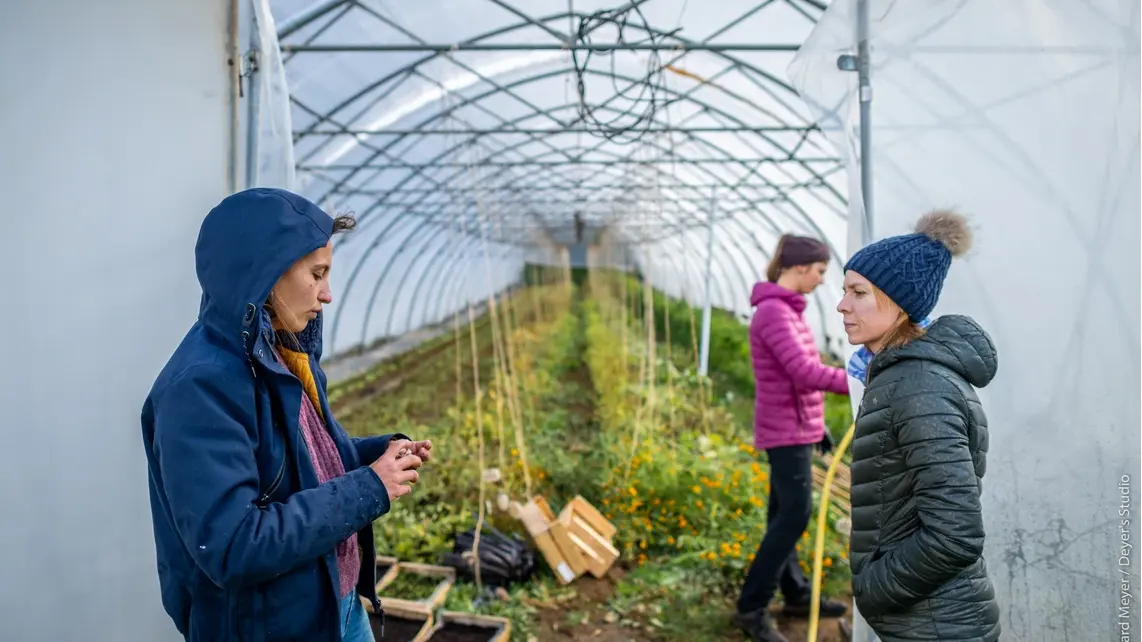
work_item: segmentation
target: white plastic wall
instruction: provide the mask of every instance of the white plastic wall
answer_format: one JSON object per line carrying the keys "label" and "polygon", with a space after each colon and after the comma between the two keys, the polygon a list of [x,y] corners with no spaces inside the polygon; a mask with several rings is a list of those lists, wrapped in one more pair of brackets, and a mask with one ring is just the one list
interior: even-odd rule
{"label": "white plastic wall", "polygon": [[228,1],[167,2],[111,0],[104,2],[7,2],[0,11],[0,192],[4,200],[0,238],[10,275],[1,322],[5,362],[0,374],[4,462],[1,466],[0,569],[0,640],[162,641],[180,639],[160,605],[139,413],[152,380],[197,314],[199,290],[194,271],[193,248],[200,219],[227,191],[228,110],[227,49]]}
{"label": "white plastic wall", "polygon": [[[983,499],[987,536],[985,555],[1002,610],[1003,641],[1134,639],[1137,635],[1139,484],[1140,415],[1139,260],[1140,212],[1139,122],[1139,3],[1135,0],[1052,1],[1036,0],[868,0],[872,49],[872,123],[873,231],[876,238],[907,232],[919,214],[933,207],[956,207],[974,219],[977,242],[971,257],[954,262],[937,312],[973,315],[990,333],[998,346],[999,373],[981,394],[989,421],[991,442]],[[850,177],[858,176],[856,74],[837,70],[837,55],[854,51],[857,0],[840,0],[830,7],[790,70],[796,84],[848,158]],[[853,180],[851,220],[861,220],[859,182]],[[872,633],[859,621],[855,639],[866,642]],[[859,248],[860,229],[852,230],[849,251]]]}

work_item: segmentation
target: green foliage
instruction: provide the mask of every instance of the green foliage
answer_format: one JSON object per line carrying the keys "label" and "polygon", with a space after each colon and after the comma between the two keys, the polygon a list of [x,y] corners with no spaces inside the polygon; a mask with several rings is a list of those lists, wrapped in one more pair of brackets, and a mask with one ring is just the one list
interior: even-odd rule
{"label": "green foliage", "polygon": [[[471,513],[475,508],[475,502],[445,503],[422,499],[415,502],[398,501],[394,503],[392,510],[375,524],[374,529],[378,552],[408,561],[437,562],[441,555],[451,550],[454,535],[470,527],[472,522]],[[413,494],[419,494],[419,488]]]}
{"label": "green foliage", "polygon": [[384,595],[393,596],[408,600],[423,600],[430,597],[443,580],[442,577],[421,574],[402,569],[397,574],[393,581],[385,587],[383,591]]}
{"label": "green foliage", "polygon": [[[825,392],[825,420],[826,426],[833,438],[835,443],[839,444],[843,436],[852,425],[854,420],[850,398],[844,395],[840,395],[830,392]],[[846,453],[845,462],[851,461],[851,453]]]}
{"label": "green foliage", "polygon": [[536,639],[537,632],[535,620],[538,610],[531,604],[540,603],[549,603],[564,596],[573,594],[574,588],[559,587],[551,576],[541,576],[526,584],[513,586],[508,590],[509,600],[485,599],[477,601],[481,596],[475,585],[471,583],[456,583],[448,594],[444,606],[446,610],[490,615],[509,618],[512,622],[511,641],[516,642],[523,642]]}
{"label": "green foliage", "polygon": [[[753,430],[737,423],[728,403],[704,403],[703,381],[679,369],[677,363],[655,358],[654,377],[655,395],[650,392],[650,378],[642,382],[636,360],[651,358],[643,337],[627,333],[627,354],[634,358],[622,359],[620,332],[607,319],[622,321],[614,303],[602,300],[587,305],[587,360],[598,396],[597,414],[601,431],[612,445],[603,451],[613,467],[603,485],[602,507],[618,528],[618,545],[625,558],[640,564],[668,557],[676,563],[692,563],[720,570],[730,586],[741,580],[765,529],[769,484],[763,458],[742,438]],[[825,575],[847,580],[847,541],[835,531],[838,514],[829,512]],[[808,567],[815,521],[799,547],[803,567]],[[732,345],[731,339],[725,338],[718,345]],[[721,326],[719,332],[729,332],[729,326]]]}
{"label": "green foliage", "polygon": [[[752,450],[753,381],[746,326],[726,312],[715,311],[711,327],[711,379],[696,375],[690,320],[701,313],[654,291],[655,343],[647,342],[640,284],[632,278],[626,283],[627,300],[637,303],[623,311],[620,280],[593,272],[583,287],[546,286],[539,314],[527,314],[521,303],[531,298],[531,291],[519,293],[515,326],[498,326],[510,344],[511,365],[501,367],[489,318],[476,321],[480,394],[476,396],[469,331],[462,327],[459,352],[461,397],[456,398],[457,354],[452,333],[406,357],[399,368],[387,363],[375,370],[372,387],[398,376],[401,383],[379,394],[362,396],[363,384],[339,397],[354,412],[343,423],[356,434],[400,431],[434,441],[435,460],[424,468],[416,490],[376,523],[378,552],[405,560],[435,563],[451,546],[454,533],[474,526],[480,505],[479,452],[483,443],[484,468],[499,467],[503,480],[484,489],[487,520],[503,531],[522,533],[520,525],[494,506],[499,492],[522,502],[529,484],[557,509],[578,494],[602,510],[616,524],[620,564],[630,569],[607,607],[619,616],[635,618],[669,640],[725,639],[729,609],[765,528],[769,486],[765,456]],[[544,564],[536,578],[509,591],[509,600],[479,600],[474,586],[461,581],[450,591],[446,608],[512,617],[514,641],[540,635],[534,602],[556,603],[575,588],[558,586]],[[837,532],[837,515],[831,510],[827,522],[824,586],[827,593],[843,593],[848,582],[847,538]],[[848,399],[831,394],[827,400],[827,421],[838,440],[851,421]],[[816,519],[799,545],[801,564],[808,569]],[[584,614],[568,610],[566,626]]]}
{"label": "green foliage", "polygon": [[[715,398],[724,400],[731,408],[736,420],[752,422],[755,382],[750,352],[748,325],[727,310],[713,309],[710,315],[709,374]],[[668,297],[656,289],[653,293],[653,311],[657,336],[661,341],[667,334],[668,320],[671,344],[685,356],[678,361],[694,368],[697,362],[697,341],[700,340],[702,311],[692,307],[684,301]],[[847,396],[826,392],[825,423],[835,441],[838,443],[853,421],[851,406]],[[642,283],[632,277],[626,277],[632,301],[636,302],[636,311],[642,315]],[[843,364],[829,362],[823,355],[822,359],[830,365],[839,366]]]}
{"label": "green foliage", "polygon": [[548,284],[564,279],[563,268],[527,263],[522,270],[522,283],[526,286],[535,286]]}

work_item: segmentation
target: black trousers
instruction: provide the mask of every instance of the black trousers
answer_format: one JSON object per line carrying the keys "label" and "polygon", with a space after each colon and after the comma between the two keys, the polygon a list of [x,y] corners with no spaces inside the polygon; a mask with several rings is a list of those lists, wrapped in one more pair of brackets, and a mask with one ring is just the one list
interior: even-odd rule
{"label": "black trousers", "polygon": [[796,546],[809,524],[812,506],[812,461],[813,445],[772,448],[767,451],[770,467],[770,489],[766,532],[748,572],[738,602],[738,612],[745,613],[767,608],[779,586],[787,603],[806,602],[811,598],[811,587],[799,564]]}

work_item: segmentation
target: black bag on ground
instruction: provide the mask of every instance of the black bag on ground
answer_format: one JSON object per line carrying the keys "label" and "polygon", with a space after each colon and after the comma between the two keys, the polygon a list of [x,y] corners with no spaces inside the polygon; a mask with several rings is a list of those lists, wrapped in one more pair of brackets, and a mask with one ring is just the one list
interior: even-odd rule
{"label": "black bag on ground", "polygon": [[[515,535],[507,537],[494,528],[485,523],[481,532],[478,550],[481,580],[484,584],[494,586],[504,586],[529,579],[536,570],[535,554],[519,536]],[[443,556],[442,564],[454,568],[459,576],[474,579],[475,575],[473,548],[475,539],[475,528],[456,534],[453,551]]]}

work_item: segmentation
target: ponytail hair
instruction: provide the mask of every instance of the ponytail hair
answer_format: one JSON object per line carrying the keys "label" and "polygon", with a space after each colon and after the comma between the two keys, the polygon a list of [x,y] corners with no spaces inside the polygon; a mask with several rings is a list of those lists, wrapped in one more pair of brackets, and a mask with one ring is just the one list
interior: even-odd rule
{"label": "ponytail hair", "polygon": [[769,282],[777,282],[782,272],[786,268],[822,262],[827,263],[829,259],[829,248],[825,243],[814,238],[789,234],[783,234],[779,240],[766,271],[766,276]]}
{"label": "ponytail hair", "polygon": [[777,283],[783,268],[782,263],[782,255],[785,247],[786,241],[790,236],[789,234],[783,234],[780,238],[767,267],[766,276],[767,280],[772,283]]}

